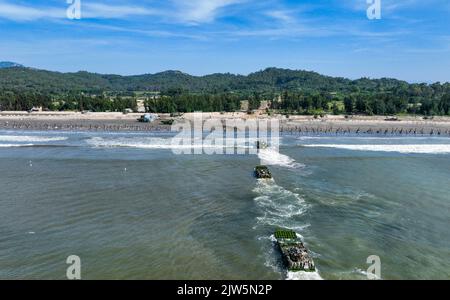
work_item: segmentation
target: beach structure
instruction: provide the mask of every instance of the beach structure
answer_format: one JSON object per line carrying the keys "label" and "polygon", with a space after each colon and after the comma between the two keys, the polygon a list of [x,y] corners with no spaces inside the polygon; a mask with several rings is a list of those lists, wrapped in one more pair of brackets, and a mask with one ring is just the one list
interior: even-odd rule
{"label": "beach structure", "polygon": [[254,171],[255,175],[256,178],[261,179],[271,179],[272,177],[272,175],[270,171],[267,166],[257,166]]}
{"label": "beach structure", "polygon": [[140,122],[147,123],[151,123],[157,120],[158,119],[158,115],[154,114],[145,114],[141,116],[138,120]]}
{"label": "beach structure", "polygon": [[145,105],[145,99],[137,99],[136,104],[137,102],[137,112],[140,113],[144,113],[146,112]]}
{"label": "beach structure", "polygon": [[243,112],[247,112],[249,109],[249,102],[248,100],[244,100],[240,102],[240,111]]}
{"label": "beach structure", "polygon": [[304,245],[301,240],[294,231],[290,230],[277,229],[274,233],[276,240],[277,245],[280,251],[283,258],[283,262],[289,271],[298,272],[298,271],[313,272],[315,271],[315,265],[312,258],[309,254],[307,249]]}
{"label": "beach structure", "polygon": [[32,108],[28,110],[28,113],[37,112],[42,112],[43,110],[42,106],[38,107],[33,106]]}

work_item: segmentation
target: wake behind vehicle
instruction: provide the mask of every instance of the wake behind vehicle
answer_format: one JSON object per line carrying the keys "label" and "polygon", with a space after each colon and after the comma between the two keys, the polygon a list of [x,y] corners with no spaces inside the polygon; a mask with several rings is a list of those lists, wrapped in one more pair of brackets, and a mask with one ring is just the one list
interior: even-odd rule
{"label": "wake behind vehicle", "polygon": [[294,272],[302,271],[309,272],[313,272],[316,270],[313,260],[309,254],[308,251],[301,240],[294,231],[290,230],[284,230],[280,229],[274,232],[277,243],[283,257],[283,260],[288,270]]}

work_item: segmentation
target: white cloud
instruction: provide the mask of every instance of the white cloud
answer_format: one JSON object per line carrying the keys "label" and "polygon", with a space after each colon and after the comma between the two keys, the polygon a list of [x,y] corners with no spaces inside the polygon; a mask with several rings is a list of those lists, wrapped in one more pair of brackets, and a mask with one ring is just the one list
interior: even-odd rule
{"label": "white cloud", "polygon": [[[381,0],[381,5],[383,13],[384,12],[390,13],[397,12],[403,9],[408,9],[422,7],[442,6],[446,4],[448,0],[429,0],[425,1],[419,0]],[[342,2],[345,6],[350,8],[356,11],[361,11],[366,10],[369,6],[366,0],[347,0]]]}
{"label": "white cloud", "polygon": [[[222,8],[235,4],[243,2],[248,0],[171,0],[175,7],[162,9],[154,9],[143,6],[129,5],[118,5],[84,1],[81,2],[81,17],[88,19],[122,19],[134,16],[157,16],[171,21],[169,22],[195,24],[215,21]],[[33,21],[41,19],[61,19],[66,18],[66,11],[68,6],[63,0],[60,7],[48,6],[38,6],[15,4],[5,1],[0,0],[0,18],[18,21]]]}
{"label": "white cloud", "polygon": [[[0,3],[0,18],[2,18],[17,21],[33,21],[41,19],[63,19],[67,17],[66,11],[69,6],[53,7],[37,7],[13,4],[4,1]],[[157,15],[161,12],[143,7],[136,6],[103,4],[99,3],[91,3],[82,1],[81,10],[81,14],[82,18],[101,19],[118,19],[133,16],[142,16]]]}
{"label": "white cloud", "polygon": [[121,27],[120,26],[104,25],[88,23],[80,23],[80,26],[83,26],[87,28],[93,28],[97,29],[110,31],[130,33],[139,34],[151,37],[167,37],[165,38],[174,37],[199,40],[205,40],[206,36],[185,33],[181,32],[174,32],[162,30],[152,30],[140,29]]}
{"label": "white cloud", "polygon": [[114,5],[95,3],[82,2],[82,9],[81,13],[83,18],[105,18],[103,19],[123,18],[131,16],[140,16],[157,15],[161,13],[157,11],[143,7],[135,6]]}
{"label": "white cloud", "polygon": [[404,8],[413,6],[417,4],[419,2],[416,0],[398,0],[394,1],[390,0],[384,0],[382,3],[382,7],[383,7],[385,11],[392,12],[399,9],[403,9]]}
{"label": "white cloud", "polygon": [[4,2],[0,2],[0,18],[3,18],[16,21],[29,21],[41,19],[46,18],[62,18],[66,16],[65,9],[49,8],[36,8],[32,7],[6,3]]}
{"label": "white cloud", "polygon": [[242,0],[192,0],[188,1],[182,0],[173,0],[178,9],[178,16],[181,21],[194,24],[199,23],[211,22],[215,19],[222,8],[235,4],[243,2]]}
{"label": "white cloud", "polygon": [[291,23],[295,22],[295,18],[292,16],[290,11],[280,10],[275,10],[273,11],[268,11],[265,13],[266,15],[284,23]]}

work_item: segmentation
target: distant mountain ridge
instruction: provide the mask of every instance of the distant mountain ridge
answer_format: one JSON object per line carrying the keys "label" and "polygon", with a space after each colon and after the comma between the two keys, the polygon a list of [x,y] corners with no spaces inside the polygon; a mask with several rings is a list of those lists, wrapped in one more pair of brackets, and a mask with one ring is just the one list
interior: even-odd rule
{"label": "distant mountain ridge", "polygon": [[6,61],[1,61],[0,64],[0,69],[5,68],[21,68],[25,66],[22,65],[14,62]]}

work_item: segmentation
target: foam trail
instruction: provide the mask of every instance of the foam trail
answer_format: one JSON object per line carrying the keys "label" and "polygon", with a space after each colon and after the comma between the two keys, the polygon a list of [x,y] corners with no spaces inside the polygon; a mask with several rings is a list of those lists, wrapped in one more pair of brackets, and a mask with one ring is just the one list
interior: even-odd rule
{"label": "foam trail", "polygon": [[6,135],[0,135],[0,141],[3,142],[44,142],[59,141],[63,141],[69,139],[66,137],[56,137],[36,136],[26,136]]}
{"label": "foam trail", "polygon": [[313,272],[287,272],[286,280],[323,280],[323,279],[317,271]]}
{"label": "foam trail", "polygon": [[[259,179],[253,191],[258,195],[254,200],[263,214],[257,218],[257,226],[267,226],[271,228],[285,228],[295,230],[298,237],[303,238],[298,232],[304,230],[309,224],[299,224],[297,218],[302,216],[307,210],[308,206],[302,197],[298,194],[285,189],[277,184],[273,180]],[[279,260],[276,257],[273,245],[276,240],[273,235],[269,236],[262,236],[259,239],[264,241],[266,256],[265,266],[272,267],[276,272],[284,272]],[[318,272],[288,272],[285,279],[292,280],[311,280],[322,279]]]}
{"label": "foam trail", "polygon": [[261,179],[257,181],[257,185],[253,191],[259,195],[254,199],[259,208],[263,211],[264,216],[257,218],[259,224],[284,227],[300,230],[304,229],[306,225],[300,226],[289,223],[293,217],[297,217],[303,215],[306,211],[308,206],[300,195],[285,189],[277,185],[274,180]]}
{"label": "foam trail", "polygon": [[299,168],[304,167],[304,165],[299,163],[295,162],[295,160],[288,156],[280,153],[280,152],[276,150],[271,148],[266,148],[268,149],[260,149],[258,155],[261,161],[262,166],[263,165],[276,165],[291,168]]}
{"label": "foam trail", "polygon": [[376,279],[380,280],[383,278],[380,278],[375,274],[370,273],[370,274],[366,271],[362,270],[358,268],[355,268],[351,273],[355,273],[361,275],[365,278],[370,279]]}
{"label": "foam trail", "polygon": [[422,144],[386,145],[388,144],[383,145],[379,144],[379,145],[366,145],[357,144],[359,145],[345,144],[313,144],[311,145],[301,145],[304,147],[311,147],[332,148],[348,150],[363,151],[390,152],[394,152],[406,154],[445,154],[450,153],[450,144]]}

